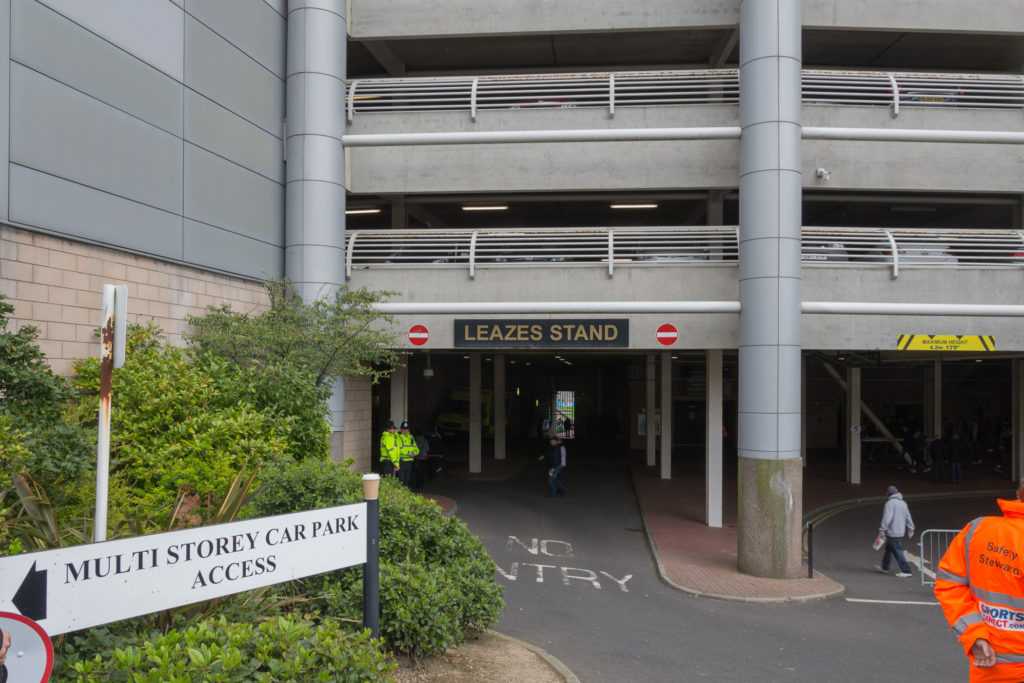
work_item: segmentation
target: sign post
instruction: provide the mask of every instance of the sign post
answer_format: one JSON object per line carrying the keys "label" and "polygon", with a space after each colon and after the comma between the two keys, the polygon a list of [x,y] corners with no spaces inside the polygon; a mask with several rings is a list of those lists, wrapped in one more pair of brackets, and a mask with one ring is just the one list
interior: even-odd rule
{"label": "sign post", "polygon": [[0,609],[20,614],[35,621],[51,636],[220,597],[367,562],[367,502],[356,504],[95,543],[0,558]]}
{"label": "sign post", "polygon": [[96,483],[96,504],[93,539],[97,542],[106,540],[107,522],[110,434],[110,419],[112,372],[114,368],[122,367],[124,363],[126,342],[126,316],[127,290],[125,285],[103,285],[101,316],[100,383]]}
{"label": "sign post", "polygon": [[365,474],[363,478],[364,499],[367,507],[366,535],[367,539],[367,555],[364,570],[364,626],[369,629],[373,638],[379,637],[379,503],[378,497],[380,477],[376,474]]}

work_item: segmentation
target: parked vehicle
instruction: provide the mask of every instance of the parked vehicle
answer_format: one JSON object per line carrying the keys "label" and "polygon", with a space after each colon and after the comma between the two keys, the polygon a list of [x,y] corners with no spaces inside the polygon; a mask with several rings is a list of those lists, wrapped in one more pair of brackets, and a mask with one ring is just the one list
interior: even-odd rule
{"label": "parked vehicle", "polygon": [[847,262],[849,259],[845,246],[841,243],[837,242],[829,243],[814,243],[806,244],[802,245],[801,258],[802,262]]}

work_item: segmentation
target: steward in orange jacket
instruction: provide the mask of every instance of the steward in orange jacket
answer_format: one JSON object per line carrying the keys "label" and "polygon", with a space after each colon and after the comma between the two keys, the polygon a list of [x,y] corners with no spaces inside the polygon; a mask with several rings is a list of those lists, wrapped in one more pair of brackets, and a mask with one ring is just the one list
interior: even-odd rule
{"label": "steward in orange jacket", "polygon": [[997,500],[1004,517],[981,517],[971,522],[955,537],[939,564],[934,591],[947,619],[971,662],[969,681],[989,683],[1017,683],[1024,680],[1024,481],[1022,481],[1015,501]]}

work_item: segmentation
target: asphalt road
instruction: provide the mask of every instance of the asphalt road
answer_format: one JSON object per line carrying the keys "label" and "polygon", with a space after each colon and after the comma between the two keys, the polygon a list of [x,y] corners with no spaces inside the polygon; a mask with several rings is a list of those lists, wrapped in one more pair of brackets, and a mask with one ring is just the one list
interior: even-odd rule
{"label": "asphalt road", "polygon": [[[814,567],[847,586],[847,597],[805,604],[763,605],[690,597],[661,582],[645,536],[627,466],[609,465],[567,471],[568,497],[546,498],[546,474],[539,465],[503,483],[446,479],[432,484],[430,490],[452,497],[458,504],[457,514],[483,541],[500,568],[497,580],[505,586],[506,610],[495,629],[550,651],[586,682],[621,681],[962,681],[967,679],[967,662],[946,624],[928,586],[922,586],[917,568],[911,580],[880,575],[871,568],[882,556],[870,547],[881,516],[881,501],[834,510],[815,523]],[[960,528],[976,515],[998,512],[992,500],[910,501],[917,528]],[[916,542],[905,544],[916,555]]]}

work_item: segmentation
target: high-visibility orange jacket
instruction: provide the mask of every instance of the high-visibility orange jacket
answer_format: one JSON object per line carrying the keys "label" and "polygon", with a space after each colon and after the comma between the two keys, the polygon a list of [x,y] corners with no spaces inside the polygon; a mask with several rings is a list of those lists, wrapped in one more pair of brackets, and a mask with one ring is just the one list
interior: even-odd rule
{"label": "high-visibility orange jacket", "polygon": [[[948,621],[971,660],[970,681],[988,683],[1024,681],[1024,502],[999,500],[1004,517],[980,517],[971,522],[955,537],[939,564],[934,591]],[[974,667],[970,649],[978,638],[987,638],[996,654],[996,666],[989,668]]]}

